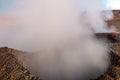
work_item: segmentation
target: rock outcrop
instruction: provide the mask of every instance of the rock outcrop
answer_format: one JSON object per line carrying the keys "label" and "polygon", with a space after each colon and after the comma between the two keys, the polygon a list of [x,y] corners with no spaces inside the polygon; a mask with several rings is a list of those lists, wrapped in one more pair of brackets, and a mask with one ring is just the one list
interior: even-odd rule
{"label": "rock outcrop", "polygon": [[7,47],[4,47],[0,48],[0,80],[42,80],[31,73],[30,72],[25,66],[18,58],[16,55],[18,55],[16,54],[20,52],[18,50],[18,52],[15,50],[11,49]]}

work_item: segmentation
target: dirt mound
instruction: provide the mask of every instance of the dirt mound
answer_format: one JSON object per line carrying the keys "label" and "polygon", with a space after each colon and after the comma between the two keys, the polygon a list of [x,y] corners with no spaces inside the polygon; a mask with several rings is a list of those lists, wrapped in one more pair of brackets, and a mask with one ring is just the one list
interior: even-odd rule
{"label": "dirt mound", "polygon": [[116,30],[116,31],[120,32],[120,10],[113,10],[113,15],[114,13],[113,19],[107,21],[108,25],[109,26],[114,28],[115,26]]}
{"label": "dirt mound", "polygon": [[100,33],[102,34],[97,34],[97,37],[101,38],[105,38],[110,41],[108,42],[110,43],[106,43],[107,45],[108,46],[109,46],[110,62],[109,67],[105,73],[96,79],[90,79],[93,80],[120,80],[120,41],[119,43],[120,39],[120,38],[117,37],[120,37],[120,34],[115,33],[117,34],[113,33]]}
{"label": "dirt mound", "polygon": [[91,79],[94,80],[120,80],[120,43],[115,43],[111,45],[110,48],[111,48],[110,55],[111,56],[110,60],[110,64],[108,70],[102,75],[96,79]]}
{"label": "dirt mound", "polygon": [[[108,41],[108,42],[110,42],[105,44],[109,45],[109,48],[110,52],[109,50],[110,58],[110,64],[108,70],[102,75],[96,79],[90,79],[93,80],[120,80],[120,33],[103,33],[99,34],[100,33],[96,34],[97,38],[100,39],[104,39]],[[115,27],[116,29],[116,31],[120,32],[120,10],[113,10],[114,16],[112,20],[108,20],[108,22],[107,20],[108,26]]]}
{"label": "dirt mound", "polygon": [[3,48],[0,48],[0,80],[41,80],[39,78],[32,74],[30,72],[23,64],[17,57],[16,55],[20,52],[16,52],[18,51],[5,47],[1,47]]}
{"label": "dirt mound", "polygon": [[[22,54],[24,54],[24,52],[8,48],[9,47],[4,47],[0,48],[0,80],[41,80],[41,79],[32,74],[22,62],[17,56],[17,55]],[[106,43],[109,47],[110,60],[110,64],[108,70],[102,75],[96,79],[90,79],[93,80],[120,80],[120,34],[114,33],[100,33],[95,34],[97,37],[97,39],[103,39],[107,41]],[[120,11],[118,10],[114,10],[116,11],[112,11],[114,12],[114,16],[116,16],[111,20],[107,21],[109,26],[116,26],[118,32],[119,30],[120,32]]]}

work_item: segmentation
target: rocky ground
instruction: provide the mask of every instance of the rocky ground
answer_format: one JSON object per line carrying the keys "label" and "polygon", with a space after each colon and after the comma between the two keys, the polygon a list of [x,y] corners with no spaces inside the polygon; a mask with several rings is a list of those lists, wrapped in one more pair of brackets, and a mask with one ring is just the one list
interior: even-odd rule
{"label": "rocky ground", "polygon": [[120,10],[113,10],[114,15],[113,19],[107,21],[108,25],[109,26],[110,26],[114,28],[115,26],[116,30],[116,31],[120,32]]}
{"label": "rocky ground", "polygon": [[120,10],[115,10],[113,11],[114,15],[114,18],[112,19],[107,21],[108,25],[112,27],[115,27],[117,32],[119,33],[106,33],[96,34],[97,38],[103,39],[103,38],[109,42],[105,43],[110,46],[109,47],[110,53],[109,51],[110,57],[110,63],[109,67],[106,72],[97,78],[95,79],[90,79],[93,80],[120,80],[120,32],[119,34],[120,30]]}
{"label": "rocky ground", "polygon": [[[3,48],[0,48],[0,80],[41,80],[41,79],[37,77],[29,71],[23,63],[19,59],[17,56],[17,55],[25,53],[24,52],[19,51],[5,47],[1,47]],[[98,39],[104,39],[108,42],[105,43],[109,46],[110,62],[110,64],[108,70],[103,74],[102,75],[95,79],[90,79],[93,80],[120,80],[120,34],[116,33],[102,33],[100,34],[94,34],[96,35]],[[111,20],[107,21],[109,26],[112,25],[112,26],[116,26],[118,32],[120,32],[120,11],[114,11],[115,16],[113,20]]]}
{"label": "rocky ground", "polygon": [[[19,54],[24,54],[25,52],[20,51],[12,49],[6,47],[2,47],[1,49],[0,47],[0,80],[41,80],[41,79],[37,77],[29,71],[26,67],[20,60],[18,57]],[[96,34],[97,38],[100,39],[98,38],[102,39],[105,38],[108,42],[107,41],[106,45],[109,46],[109,51],[110,49],[109,53],[111,57],[110,60],[110,64],[108,69],[104,74],[100,76],[96,79],[90,79],[93,80],[120,80],[120,42],[118,40],[120,39],[116,37],[120,36],[120,34],[110,33],[103,33],[101,34]]]}
{"label": "rocky ground", "polygon": [[[118,38],[115,38],[119,36],[120,36],[120,34],[116,34],[116,36],[111,37],[107,37],[108,40],[110,40],[107,44],[106,42],[107,46],[109,46],[110,61],[109,67],[106,72],[102,75],[95,79],[90,79],[93,80],[120,80],[120,42],[116,40],[118,40]],[[108,36],[109,36],[113,33],[106,33],[105,37]],[[115,36],[115,33],[114,34]]]}
{"label": "rocky ground", "polygon": [[17,56],[20,52],[21,51],[19,51],[5,47],[1,47],[3,48],[0,48],[0,80],[41,80],[41,79],[32,74],[25,66],[19,59]]}

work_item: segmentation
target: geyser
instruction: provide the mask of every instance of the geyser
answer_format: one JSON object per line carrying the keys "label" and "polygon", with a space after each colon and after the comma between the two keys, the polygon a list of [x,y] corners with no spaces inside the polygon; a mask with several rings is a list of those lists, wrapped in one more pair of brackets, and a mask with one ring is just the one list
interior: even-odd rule
{"label": "geyser", "polygon": [[12,6],[13,9],[7,13],[10,14],[15,17],[16,17],[16,25],[15,25],[11,27],[6,26],[2,26],[1,30],[0,31],[1,38],[0,43],[1,46],[7,46],[22,50],[30,51],[34,53],[32,54],[25,54],[23,55],[27,55],[23,60],[31,70],[32,71],[41,77],[45,80],[77,80],[79,79],[86,80],[92,77],[98,76],[100,74],[107,68],[108,64],[109,61],[107,52],[107,48],[103,47],[103,45],[94,38],[93,33],[96,32],[100,32],[107,31],[107,25],[104,21],[104,19],[101,13],[104,9],[105,8],[101,1],[99,0],[46,0],[22,0],[18,1],[14,1],[13,5]]}

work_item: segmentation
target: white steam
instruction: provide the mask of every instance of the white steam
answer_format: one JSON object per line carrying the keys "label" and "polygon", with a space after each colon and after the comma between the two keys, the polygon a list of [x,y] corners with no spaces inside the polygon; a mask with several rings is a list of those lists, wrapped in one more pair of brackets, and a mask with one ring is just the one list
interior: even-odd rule
{"label": "white steam", "polygon": [[11,27],[6,26],[2,26],[1,30],[0,31],[1,38],[0,43],[1,46],[7,46],[27,51],[38,52],[31,55],[27,54],[23,54],[26,55],[25,62],[33,72],[35,72],[46,80],[46,79],[51,80],[51,79],[60,80],[76,80],[80,78],[84,75],[86,77],[96,75],[96,73],[101,73],[107,67],[108,63],[108,55],[106,51],[102,45],[93,37],[93,32],[102,32],[107,31],[107,26],[105,22],[101,13],[104,9],[104,7],[101,2],[100,0],[19,0],[21,1],[16,1],[14,6],[13,4],[14,9],[10,12],[8,12],[18,18],[16,20],[16,25],[15,25]]}

